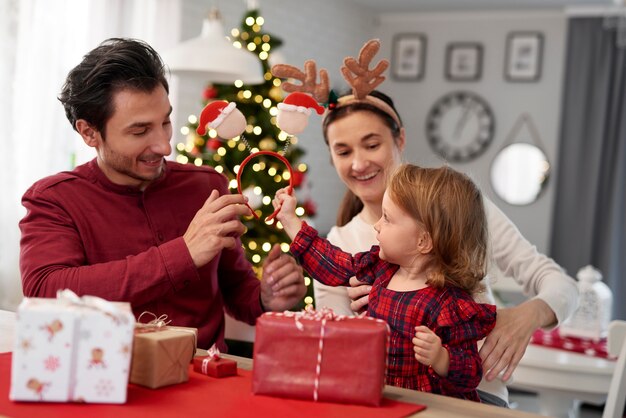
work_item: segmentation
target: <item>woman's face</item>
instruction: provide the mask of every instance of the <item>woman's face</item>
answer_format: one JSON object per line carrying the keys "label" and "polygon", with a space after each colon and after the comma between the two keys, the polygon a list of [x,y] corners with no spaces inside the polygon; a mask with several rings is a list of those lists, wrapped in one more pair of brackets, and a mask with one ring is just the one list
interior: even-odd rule
{"label": "woman's face", "polygon": [[372,204],[380,205],[385,191],[387,178],[401,161],[401,154],[405,141],[403,132],[398,139],[394,140],[392,133],[382,119],[372,112],[360,111],[348,115],[332,123],[327,129],[327,137],[333,164],[340,178],[346,185],[365,205]]}

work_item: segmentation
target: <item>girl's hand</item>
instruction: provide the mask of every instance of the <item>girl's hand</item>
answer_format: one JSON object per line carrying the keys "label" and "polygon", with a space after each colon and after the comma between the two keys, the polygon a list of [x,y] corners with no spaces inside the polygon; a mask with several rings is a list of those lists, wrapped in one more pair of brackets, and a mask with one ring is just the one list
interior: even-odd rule
{"label": "girl's hand", "polygon": [[426,326],[417,326],[415,329],[415,335],[412,341],[414,345],[415,358],[424,365],[432,367],[438,375],[443,377],[447,376],[449,365],[449,353],[442,345],[441,338]]}
{"label": "girl's hand", "polygon": [[277,191],[272,203],[275,210],[280,208],[280,210],[277,214],[276,219],[281,222],[285,231],[293,241],[301,227],[302,223],[295,213],[297,203],[297,199],[293,195],[289,194],[289,188],[285,187]]}

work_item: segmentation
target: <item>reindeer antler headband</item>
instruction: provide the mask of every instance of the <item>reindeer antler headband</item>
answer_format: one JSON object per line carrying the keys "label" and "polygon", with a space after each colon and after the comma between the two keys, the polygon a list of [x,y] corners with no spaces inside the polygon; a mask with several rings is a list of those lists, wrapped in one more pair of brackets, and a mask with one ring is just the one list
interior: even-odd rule
{"label": "reindeer antler headband", "polygon": [[384,101],[369,94],[386,79],[382,74],[389,66],[388,60],[384,59],[380,60],[373,69],[369,68],[371,61],[380,49],[380,40],[372,39],[364,44],[359,53],[358,60],[353,57],[346,57],[341,70],[343,77],[352,88],[353,94],[341,97],[334,104],[329,96],[329,83],[328,74],[325,69],[320,69],[320,83],[316,83],[317,74],[315,61],[307,60],[304,65],[304,72],[300,71],[297,67],[285,64],[274,65],[271,70],[274,75],[281,78],[289,78],[297,80],[302,84],[297,85],[287,81],[282,84],[284,90],[293,94],[297,92],[311,94],[317,101],[328,105],[329,110],[358,102],[367,103],[379,109],[389,115],[398,125],[402,126],[399,116],[393,108]]}

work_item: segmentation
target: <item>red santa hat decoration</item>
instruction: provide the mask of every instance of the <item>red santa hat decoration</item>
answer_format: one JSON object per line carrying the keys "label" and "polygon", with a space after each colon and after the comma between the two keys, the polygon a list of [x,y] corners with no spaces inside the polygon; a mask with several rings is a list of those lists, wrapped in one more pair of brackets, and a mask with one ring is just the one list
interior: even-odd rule
{"label": "red santa hat decoration", "polygon": [[196,131],[199,135],[205,135],[207,124],[209,128],[215,129],[219,137],[230,139],[240,135],[244,132],[247,123],[245,117],[236,107],[236,103],[219,100],[208,103],[201,112],[199,125]]}
{"label": "red santa hat decoration", "polygon": [[311,109],[315,110],[321,116],[324,112],[324,108],[318,104],[316,100],[311,96],[307,94],[299,92],[293,92],[286,97],[283,101],[277,105],[278,111],[276,122],[279,128],[290,135],[296,135],[304,131],[308,123],[308,119],[311,113]]}

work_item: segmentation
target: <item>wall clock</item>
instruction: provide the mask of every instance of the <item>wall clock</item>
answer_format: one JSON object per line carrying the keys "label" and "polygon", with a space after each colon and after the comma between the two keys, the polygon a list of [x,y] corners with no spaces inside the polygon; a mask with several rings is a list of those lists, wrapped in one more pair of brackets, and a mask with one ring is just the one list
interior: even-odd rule
{"label": "wall clock", "polygon": [[485,100],[476,94],[463,91],[458,91],[447,94],[435,102],[427,116],[426,125],[426,133],[428,141],[435,152],[447,160],[458,162],[470,161],[484,152],[493,139],[495,128],[495,121],[493,113]]}

